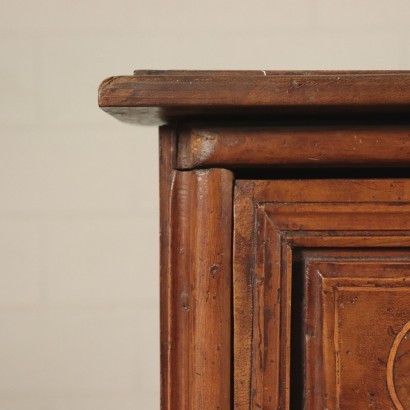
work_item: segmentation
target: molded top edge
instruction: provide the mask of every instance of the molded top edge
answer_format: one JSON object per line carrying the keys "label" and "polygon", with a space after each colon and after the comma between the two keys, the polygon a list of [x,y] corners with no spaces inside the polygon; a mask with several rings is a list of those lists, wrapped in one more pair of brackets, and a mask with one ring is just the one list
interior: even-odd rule
{"label": "molded top edge", "polygon": [[383,113],[410,113],[410,71],[272,71],[268,70],[248,71],[230,71],[138,70],[131,76],[110,77],[102,82],[99,89],[99,104],[102,109],[124,121],[142,124],[157,124],[195,118],[242,118],[259,116],[271,118],[282,114],[308,114]]}

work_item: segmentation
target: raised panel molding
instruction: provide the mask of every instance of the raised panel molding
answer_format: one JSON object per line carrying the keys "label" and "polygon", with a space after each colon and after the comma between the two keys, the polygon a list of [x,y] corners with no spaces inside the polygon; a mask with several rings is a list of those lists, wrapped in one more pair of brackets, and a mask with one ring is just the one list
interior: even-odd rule
{"label": "raised panel molding", "polygon": [[[318,345],[303,341],[310,338],[306,326],[317,326],[317,315],[321,314],[328,327],[336,319],[331,299],[349,292],[360,292],[365,295],[377,294],[380,305],[385,307],[390,299],[404,306],[410,306],[410,252],[404,249],[410,245],[408,219],[410,209],[406,195],[399,197],[396,193],[404,188],[407,193],[410,185],[406,180],[362,181],[310,181],[303,181],[303,192],[299,190],[302,181],[236,181],[234,208],[234,402],[236,409],[301,409],[305,400],[309,408],[350,408],[347,400],[353,400],[354,394],[343,395],[345,402],[340,402],[340,389],[345,388],[335,362],[340,359],[333,343],[323,344],[327,334],[334,342],[334,332],[326,327],[321,336],[316,335]],[[388,373],[387,364],[394,338],[387,334],[384,340],[372,339],[382,350],[384,391],[368,391],[367,403],[387,403],[394,407],[395,402],[387,388]],[[389,322],[387,315],[383,320],[388,330],[390,325],[396,335],[410,319],[410,309],[403,308],[403,319]],[[306,268],[304,259],[308,252],[317,249],[322,269]],[[340,278],[322,273],[329,272],[332,258],[339,260]],[[361,276],[361,270],[355,268],[346,275],[342,266],[359,266],[366,267],[367,276]],[[322,365],[312,361],[318,352],[327,359]],[[318,376],[322,387],[318,390],[309,384],[318,386]],[[314,289],[315,280],[322,284]],[[323,251],[330,252],[327,261]],[[313,369],[320,369],[316,377]],[[388,294],[386,301],[381,294]],[[320,182],[320,191],[315,185]],[[320,292],[328,294],[321,297]]]}
{"label": "raised panel molding", "polygon": [[[321,260],[327,256],[324,250],[304,259],[304,273],[306,301],[305,324],[306,343],[305,364],[306,383],[305,388],[307,408],[369,408],[376,403],[379,408],[390,408],[399,402],[395,389],[394,369],[397,358],[397,353],[389,361],[396,337],[408,322],[410,315],[410,250],[400,258],[390,254],[390,251],[369,250],[358,256],[361,260],[349,260],[345,257],[337,258],[334,251],[331,259]],[[400,387],[409,386],[407,376],[396,381]],[[397,340],[396,345],[400,345],[403,340]]]}

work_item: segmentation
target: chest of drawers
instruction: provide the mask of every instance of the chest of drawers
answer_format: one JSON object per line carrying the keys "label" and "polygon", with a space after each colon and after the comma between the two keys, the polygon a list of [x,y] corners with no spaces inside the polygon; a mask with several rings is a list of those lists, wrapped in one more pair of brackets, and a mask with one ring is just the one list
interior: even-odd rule
{"label": "chest of drawers", "polygon": [[123,121],[160,126],[161,266],[161,401],[163,410],[294,409],[410,409],[410,197],[410,72],[137,71],[134,75],[105,79],[99,90],[99,107]]}

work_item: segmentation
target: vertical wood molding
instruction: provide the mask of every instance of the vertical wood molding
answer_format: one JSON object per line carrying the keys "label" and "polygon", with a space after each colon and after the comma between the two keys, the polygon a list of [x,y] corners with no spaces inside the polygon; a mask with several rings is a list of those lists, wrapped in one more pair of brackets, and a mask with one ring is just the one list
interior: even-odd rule
{"label": "vertical wood molding", "polygon": [[[165,161],[162,165],[161,178],[161,248],[161,289],[162,406],[163,410],[223,410],[231,408],[231,301],[232,271],[231,262],[233,173],[222,169],[200,170],[186,172],[172,171]],[[167,150],[170,158],[175,143],[171,132],[164,128],[161,133],[161,146]]]}
{"label": "vertical wood molding", "polygon": [[[252,371],[253,311],[253,294],[255,275],[255,224],[254,220],[255,206],[249,195],[236,187],[234,193],[234,224],[233,247],[233,307],[234,335],[233,339],[234,375],[234,410],[249,410],[251,398]],[[245,219],[243,215],[249,216]]]}

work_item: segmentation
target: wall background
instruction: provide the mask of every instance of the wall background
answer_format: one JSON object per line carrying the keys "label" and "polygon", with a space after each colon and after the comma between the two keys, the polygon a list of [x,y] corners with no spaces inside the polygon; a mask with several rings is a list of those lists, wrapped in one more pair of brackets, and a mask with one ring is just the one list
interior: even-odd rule
{"label": "wall background", "polygon": [[114,2],[91,0],[2,0],[0,18],[0,345],[0,410],[159,410],[158,192],[157,132],[155,128],[134,127],[117,122],[97,108],[97,87],[105,77],[131,73],[135,69],[410,69],[410,4],[409,0],[381,1],[326,0],[190,1],[118,0]]}

